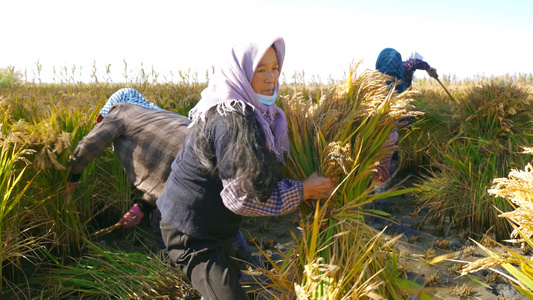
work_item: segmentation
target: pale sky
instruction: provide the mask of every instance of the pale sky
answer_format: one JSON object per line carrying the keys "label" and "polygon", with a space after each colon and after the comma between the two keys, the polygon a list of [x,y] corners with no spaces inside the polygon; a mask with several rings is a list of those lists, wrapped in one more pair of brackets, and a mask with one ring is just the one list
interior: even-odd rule
{"label": "pale sky", "polygon": [[[205,74],[216,62],[220,53],[240,37],[258,34],[278,35],[285,38],[287,48],[283,72],[288,82],[295,72],[305,71],[307,81],[318,78],[325,82],[330,78],[340,79],[347,73],[352,62],[363,60],[362,69],[374,69],[376,57],[383,48],[390,47],[397,49],[405,60],[413,50],[419,52],[429,64],[437,69],[440,75],[455,75],[460,78],[522,73],[533,74],[533,0],[482,1],[456,0],[437,1],[401,0],[341,0],[329,1],[307,0],[201,0],[175,1],[153,0],[149,1],[95,0],[91,1],[59,0],[12,0],[0,5],[0,25],[2,29],[0,49],[0,68],[11,66],[22,72],[27,71],[29,81],[37,70],[36,61],[42,65],[41,77],[43,81],[52,81],[54,66],[57,80],[61,69],[67,68],[69,73],[76,65],[75,76],[77,80],[89,81],[94,60],[100,82],[105,78],[105,66],[111,64],[111,73],[114,82],[124,81],[125,60],[131,73],[137,73],[142,67],[147,73],[154,69],[159,75],[159,80],[189,69],[199,74],[199,79],[205,79]],[[424,71],[417,71],[416,78],[427,76]]]}

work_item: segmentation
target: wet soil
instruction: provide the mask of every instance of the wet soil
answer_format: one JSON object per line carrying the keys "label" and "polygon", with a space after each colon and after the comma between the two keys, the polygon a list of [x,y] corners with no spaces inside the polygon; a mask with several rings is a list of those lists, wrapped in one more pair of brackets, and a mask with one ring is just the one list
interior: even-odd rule
{"label": "wet soil", "polygon": [[[406,277],[424,286],[425,290],[433,293],[435,299],[526,299],[504,277],[493,271],[482,271],[462,277],[457,271],[466,262],[488,256],[470,240],[462,237],[462,234],[453,229],[431,224],[427,210],[420,210],[419,205],[410,194],[378,200],[373,204],[373,208],[389,213],[390,217],[386,219],[374,217],[368,219],[368,224],[377,230],[383,230],[389,238],[402,236],[397,246],[403,253],[401,263]],[[252,256],[247,258],[255,263],[266,261],[258,246],[275,261],[281,259],[280,251],[287,251],[293,243],[291,232],[298,236],[298,212],[282,216],[253,218],[244,218],[241,230],[249,246]],[[99,238],[100,242],[118,247],[122,250],[155,254],[157,251],[149,221],[143,219],[143,223],[134,230],[120,229]],[[462,253],[452,259],[431,265],[426,261],[431,258],[446,254],[455,253],[461,249]],[[244,281],[252,281],[254,272],[246,268],[243,263]],[[495,252],[502,251],[496,248],[490,249]],[[504,272],[501,267],[494,270]],[[254,288],[248,285],[249,290]]]}
{"label": "wet soil", "polygon": [[[390,213],[391,217],[387,220],[379,218],[373,218],[367,223],[378,230],[383,230],[391,237],[402,235],[401,243],[396,244],[398,248],[404,251],[402,261],[404,270],[408,278],[422,285],[427,289],[434,293],[435,299],[526,299],[503,277],[496,272],[488,270],[462,276],[458,271],[464,263],[488,256],[485,252],[475,245],[472,240],[463,238],[463,234],[456,230],[431,224],[427,210],[420,210],[417,202],[409,194],[396,197],[378,200],[375,204],[375,208]],[[460,254],[436,264],[429,264],[428,260],[438,256],[460,252]],[[495,252],[501,252],[501,249],[491,248]],[[503,272],[503,268],[494,268],[498,271]]]}
{"label": "wet soil", "polygon": [[[495,272],[489,270],[477,272],[468,276],[461,276],[457,270],[466,262],[472,261],[487,256],[485,252],[474,245],[470,239],[463,238],[460,233],[453,229],[431,224],[427,209],[420,210],[418,202],[409,194],[378,200],[373,204],[373,208],[389,213],[390,217],[386,219],[375,217],[369,218],[367,223],[377,230],[384,231],[389,238],[402,236],[397,246],[403,253],[401,263],[406,277],[424,286],[425,290],[433,294],[435,299],[526,299],[502,276]],[[293,241],[290,231],[298,235],[298,213],[294,213],[280,217],[246,218],[240,229],[250,245],[254,257],[260,259],[262,255],[254,243],[259,244],[263,250],[275,260],[280,258],[278,248],[284,251],[290,247]],[[446,254],[456,253],[462,251],[459,255],[437,264],[430,265],[427,261],[431,258]],[[501,252],[501,249],[491,248],[495,252]],[[502,267],[494,269],[503,272]]]}

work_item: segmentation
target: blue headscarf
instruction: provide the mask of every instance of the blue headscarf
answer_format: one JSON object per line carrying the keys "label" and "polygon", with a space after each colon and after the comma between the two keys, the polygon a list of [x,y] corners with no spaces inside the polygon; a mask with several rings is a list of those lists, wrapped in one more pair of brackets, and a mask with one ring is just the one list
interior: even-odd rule
{"label": "blue headscarf", "polygon": [[114,104],[121,103],[131,103],[146,108],[158,110],[162,110],[161,108],[145,99],[140,92],[132,88],[122,88],[114,93],[108,100],[99,113],[102,117],[106,117],[109,111]]}
{"label": "blue headscarf", "polygon": [[[376,62],[376,69],[379,71],[395,78],[402,82],[396,86],[396,90],[400,93],[406,90],[405,81],[403,74],[403,64],[401,54],[393,48],[384,48],[380,53]],[[387,83],[391,84],[394,82],[389,80]]]}

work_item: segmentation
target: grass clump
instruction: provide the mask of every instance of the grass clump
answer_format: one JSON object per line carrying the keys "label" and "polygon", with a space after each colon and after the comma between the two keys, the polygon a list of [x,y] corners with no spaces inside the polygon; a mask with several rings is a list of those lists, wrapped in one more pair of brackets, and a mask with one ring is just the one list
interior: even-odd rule
{"label": "grass clump", "polygon": [[88,253],[69,265],[62,265],[57,262],[49,274],[38,276],[35,280],[41,287],[43,296],[63,299],[74,298],[79,299],[86,298],[109,299],[154,299],[160,297],[166,299],[189,299],[200,296],[186,279],[183,273],[169,262],[165,262],[155,258],[138,253],[125,253],[91,243],[87,241]]}
{"label": "grass clump", "polygon": [[[521,148],[533,145],[533,137],[530,132],[533,119],[531,94],[523,87],[510,83],[492,82],[469,88],[455,103],[449,102],[420,106],[427,109],[436,108],[431,112],[426,112],[420,124],[425,124],[418,137],[424,137],[417,140],[411,138],[410,142],[418,145],[417,149],[424,149],[426,169],[422,175],[423,179],[418,185],[417,197],[430,209],[433,221],[439,225],[449,224],[457,228],[468,228],[472,236],[481,236],[491,229],[497,240],[507,237],[510,230],[508,223],[498,217],[499,211],[508,211],[511,207],[507,201],[489,196],[486,189],[493,179],[506,175],[513,167],[522,165],[530,157],[519,154]],[[423,120],[425,116],[430,116],[429,122]],[[438,126],[431,127],[430,123]]]}
{"label": "grass clump", "polygon": [[24,203],[24,198],[32,182],[23,180],[29,164],[27,156],[32,154],[32,151],[18,147],[9,142],[4,135],[0,131],[0,242],[2,246],[0,250],[0,277],[2,280],[0,283],[0,295],[4,286],[9,286],[23,280],[22,276],[22,259],[35,257],[42,246],[42,242],[46,234],[39,234],[35,235],[31,230],[38,224],[32,217],[32,213],[35,209],[35,206],[31,206]]}
{"label": "grass clump", "polygon": [[16,70],[13,66],[9,66],[11,67],[4,68],[0,68],[0,88],[7,87],[13,87],[20,86],[23,82],[22,78],[22,74],[21,72]]}

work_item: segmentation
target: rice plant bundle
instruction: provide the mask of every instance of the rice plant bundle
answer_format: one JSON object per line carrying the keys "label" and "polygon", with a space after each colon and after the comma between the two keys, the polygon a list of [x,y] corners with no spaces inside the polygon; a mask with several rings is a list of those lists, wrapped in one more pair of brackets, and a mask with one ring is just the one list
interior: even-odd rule
{"label": "rice plant bundle", "polygon": [[303,180],[315,171],[328,176],[338,176],[341,181],[337,192],[324,202],[309,201],[301,206],[301,222],[302,238],[294,238],[298,244],[281,266],[265,273],[274,283],[267,288],[272,297],[283,299],[340,299],[366,297],[374,299],[400,299],[413,285],[401,279],[397,267],[397,257],[383,241],[380,235],[364,224],[364,204],[380,196],[368,196],[373,184],[370,180],[378,162],[394,151],[394,146],[389,145],[389,136],[397,127],[402,118],[416,115],[409,105],[409,93],[399,95],[394,92],[394,87],[386,84],[390,77],[377,72],[367,72],[357,75],[355,66],[346,80],[335,86],[316,104],[294,95],[291,99],[285,99],[283,105],[289,124],[289,134],[291,141],[291,155],[288,160],[287,171],[295,177]]}
{"label": "rice plant bundle", "polygon": [[[512,170],[509,174],[507,178],[498,178],[493,181],[493,185],[489,192],[492,195],[506,199],[515,209],[512,211],[501,213],[500,217],[504,218],[513,226],[514,230],[511,234],[512,239],[511,242],[520,242],[528,245],[529,247],[533,247],[533,241],[531,238],[533,234],[533,167],[530,163],[522,170]],[[470,273],[485,269],[489,269],[498,266],[502,266],[507,272],[507,274],[503,274],[522,294],[530,299],[533,299],[533,261],[528,257],[498,242],[497,245],[506,250],[507,254],[502,254],[496,253],[478,243],[478,246],[491,256],[466,264],[462,269],[462,274]],[[527,148],[526,152],[531,153],[532,148]]]}
{"label": "rice plant bundle", "polygon": [[506,238],[510,230],[509,224],[498,217],[499,211],[508,211],[510,207],[509,203],[497,197],[490,197],[487,193],[487,187],[494,179],[505,175],[513,168],[523,165],[528,157],[518,154],[521,148],[531,146],[533,139],[531,133],[531,123],[533,119],[531,94],[525,88],[509,83],[492,82],[469,88],[466,93],[453,104],[451,118],[448,124],[441,127],[453,134],[438,135],[448,139],[443,141],[434,141],[429,171],[424,181],[420,183],[418,197],[429,206],[432,219],[441,226],[446,224],[448,217],[455,228],[471,235],[481,235],[491,230],[498,240]]}
{"label": "rice plant bundle", "polygon": [[[449,98],[441,88],[437,92],[436,87],[433,89],[418,89],[416,94],[414,94],[412,104],[416,110],[425,114],[413,118],[412,130],[403,135],[399,143],[400,158],[401,163],[400,168],[407,170],[412,174],[424,174],[429,165],[439,160],[442,154],[442,150],[448,141],[458,134],[459,130],[458,120],[453,118],[452,111],[455,103],[451,102]],[[458,94],[454,89],[453,93]]]}
{"label": "rice plant bundle", "polygon": [[509,174],[507,178],[498,178],[494,180],[494,186],[488,192],[498,197],[501,197],[507,199],[515,209],[512,211],[502,213],[500,216],[506,218],[516,226],[510,236],[515,238],[522,236],[529,238],[533,237],[533,166],[529,162],[523,170],[512,170]]}

